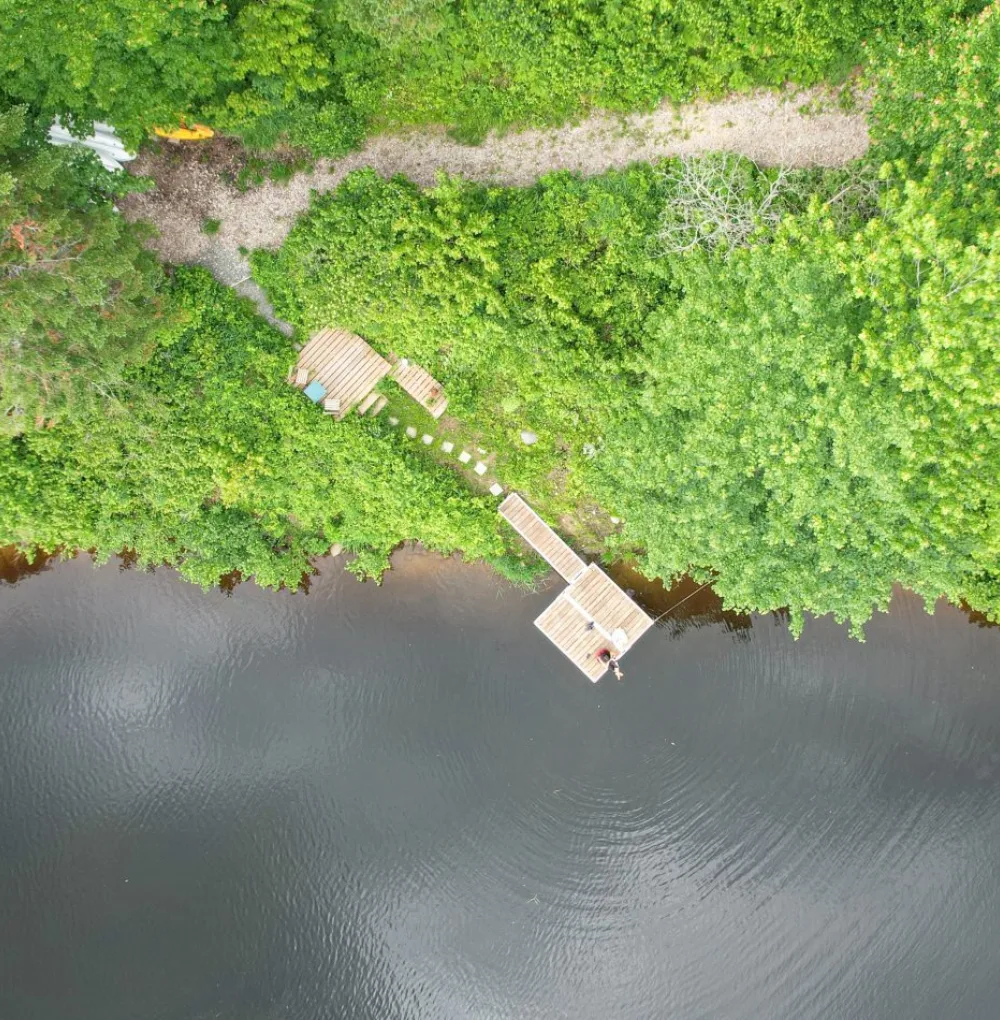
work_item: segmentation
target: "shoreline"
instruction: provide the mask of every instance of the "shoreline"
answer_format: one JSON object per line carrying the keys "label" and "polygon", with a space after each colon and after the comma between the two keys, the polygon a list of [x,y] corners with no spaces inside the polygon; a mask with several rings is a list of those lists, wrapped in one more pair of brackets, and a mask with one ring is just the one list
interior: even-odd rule
{"label": "shoreline", "polygon": [[[671,628],[677,635],[691,626],[723,625],[730,633],[746,632],[752,627],[754,618],[771,617],[776,623],[788,620],[787,609],[742,613],[723,608],[721,599],[710,585],[699,590],[696,582],[686,575],[668,587],[660,580],[646,578],[634,566],[617,561],[603,568],[614,581],[631,595],[645,611],[656,617],[675,606],[680,610],[657,622],[657,626]],[[72,561],[83,555],[92,557],[92,550],[79,550],[64,556],[62,552],[42,553],[31,560],[16,546],[0,546],[0,590],[44,573],[64,562]],[[453,561],[466,568],[481,567],[489,570],[498,580],[516,588],[486,563],[466,562],[459,553],[449,557],[424,548],[417,542],[403,544],[392,553],[392,560],[401,554],[409,558],[434,557]],[[963,613],[969,624],[981,629],[998,629],[1000,624],[991,622],[981,613],[964,604],[956,605],[941,598],[935,605],[935,614],[942,603]],[[309,596],[309,578],[321,573],[323,564],[330,565],[343,554],[323,555],[312,562],[316,573],[303,575],[303,583],[295,590],[279,589],[293,595]],[[244,579],[236,571],[219,577],[217,588],[229,596],[243,583],[259,587],[253,579]],[[114,555],[106,565],[116,562],[120,571],[135,569],[133,559],[127,553]],[[893,588],[892,602],[900,598],[923,600],[898,582]],[[808,622],[814,622],[827,618],[809,615]],[[177,574],[183,583],[198,586]],[[545,575],[546,583],[555,575],[551,572]],[[167,569],[177,571],[171,564],[161,564]],[[846,632],[849,625],[838,624]]]}

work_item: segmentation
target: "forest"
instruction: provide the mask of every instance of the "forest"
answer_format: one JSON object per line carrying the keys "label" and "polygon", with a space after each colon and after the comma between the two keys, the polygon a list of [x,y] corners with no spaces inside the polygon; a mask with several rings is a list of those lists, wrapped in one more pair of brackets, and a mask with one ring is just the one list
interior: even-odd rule
{"label": "forest", "polygon": [[611,0],[170,0],[53,0],[47,3],[0,0],[0,95],[44,114],[59,114],[82,125],[96,119],[111,122],[126,139],[137,144],[152,125],[175,125],[180,116],[201,120],[257,146],[284,140],[323,155],[339,154],[375,129],[442,123],[467,142],[512,124],[559,122],[590,107],[624,111],[651,107],[664,98],[675,100],[753,86],[838,80],[863,59],[865,41],[882,33],[889,39],[924,37],[951,16],[978,10],[975,0]]}
{"label": "forest", "polygon": [[[358,332],[383,352],[403,348],[446,383],[452,415],[497,449],[499,475],[568,527],[592,510],[622,525],[579,537],[606,556],[633,559],[649,577],[708,579],[732,609],[789,609],[798,630],[807,612],[849,621],[855,634],[901,583],[931,603],[943,596],[997,619],[1000,602],[1000,351],[994,326],[1000,283],[997,116],[1000,9],[952,2],[630,1],[621,4],[324,0],[55,3],[59,18],[13,0],[0,2],[0,96],[0,542],[31,548],[93,548],[104,558],[126,548],[142,564],[170,563],[204,586],[231,572],[292,588],[333,542],[352,550],[357,575],[379,578],[400,541],[487,560],[515,579],[534,571],[498,527],[493,502],[375,419],[327,420],[283,380],[294,355],[290,342],[202,269],[162,266],[112,206],[122,191],[148,184],[106,172],[87,154],[45,145],[44,126],[57,114],[83,129],[105,119],[136,145],[154,127],[201,119],[257,148],[286,143],[322,156],[344,152],[372,132],[442,123],[470,143],[491,129],[560,122],[592,107],[624,111],[751,86],[850,80],[867,105],[872,145],[864,158],[841,169],[761,168],[732,153],[638,165],[590,178],[554,172],[529,187],[486,186],[444,176],[430,189],[363,169],[314,201],[280,250],[253,253],[253,275],[299,337],[333,322]],[[530,448],[516,439],[525,426],[540,437]]]}

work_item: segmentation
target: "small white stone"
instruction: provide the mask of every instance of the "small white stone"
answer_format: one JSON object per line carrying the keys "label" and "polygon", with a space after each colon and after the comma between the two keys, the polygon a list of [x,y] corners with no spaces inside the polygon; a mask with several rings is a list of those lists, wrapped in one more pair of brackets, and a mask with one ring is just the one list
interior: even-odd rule
{"label": "small white stone", "polygon": [[495,496],[499,496],[503,494],[503,487],[498,483],[493,483],[489,490],[491,494]]}
{"label": "small white stone", "polygon": [[433,435],[427,434],[422,435],[422,441],[425,445],[429,445],[433,444],[434,440]]}
{"label": "small white stone", "polygon": [[481,447],[477,447],[477,452],[481,455],[485,455],[487,451]]}
{"label": "small white stone", "polygon": [[533,432],[529,430],[523,430],[520,434],[520,438],[525,445],[532,445],[538,442],[538,436]]}
{"label": "small white stone", "polygon": [[405,431],[406,436],[412,439],[415,439],[417,435],[417,431],[413,426],[408,426]]}
{"label": "small white stone", "polygon": [[441,443],[441,449],[446,453],[451,453],[454,448],[454,443],[446,440]]}
{"label": "small white stone", "polygon": [[464,450],[457,456],[461,463],[465,464],[470,462],[472,458],[470,453]]}
{"label": "small white stone", "polygon": [[394,427],[399,425],[399,418],[391,415],[388,419],[389,424]]}
{"label": "small white stone", "polygon": [[610,519],[611,523],[617,525],[621,524],[621,519],[617,517],[613,516]]}
{"label": "small white stone", "polygon": [[481,461],[480,461],[475,464],[474,469],[477,474],[481,476],[485,474],[487,470],[487,465]]}

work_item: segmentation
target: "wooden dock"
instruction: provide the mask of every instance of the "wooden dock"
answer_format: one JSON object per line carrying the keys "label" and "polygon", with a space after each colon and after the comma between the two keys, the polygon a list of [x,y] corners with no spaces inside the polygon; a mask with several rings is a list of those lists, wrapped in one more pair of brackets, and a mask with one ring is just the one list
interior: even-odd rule
{"label": "wooden dock", "polygon": [[653,620],[613,581],[596,564],[590,564],[581,575],[551,603],[535,621],[535,625],[593,682],[597,682],[607,671],[607,667],[596,655],[605,648],[618,660],[653,624]]}
{"label": "wooden dock", "polygon": [[324,329],[312,337],[299,354],[293,378],[319,382],[326,391],[326,399],[337,402],[338,408],[333,414],[339,421],[350,409],[368,397],[378,382],[393,370],[391,364],[374,350],[360,337],[343,329]]}
{"label": "wooden dock", "polygon": [[525,540],[568,582],[575,580],[586,569],[586,564],[539,516],[517,493],[511,493],[499,506],[498,511]]}
{"label": "wooden dock", "polygon": [[535,624],[591,681],[596,682],[607,672],[607,665],[597,657],[605,649],[617,660],[655,623],[630,597],[595,564],[586,565],[519,495],[513,493],[499,506],[499,512],[516,530],[570,585],[536,618]]}
{"label": "wooden dock", "polygon": [[418,403],[436,419],[441,417],[449,403],[444,395],[442,385],[422,367],[410,363],[405,359],[399,359],[394,365],[391,372],[391,378],[395,381]]}

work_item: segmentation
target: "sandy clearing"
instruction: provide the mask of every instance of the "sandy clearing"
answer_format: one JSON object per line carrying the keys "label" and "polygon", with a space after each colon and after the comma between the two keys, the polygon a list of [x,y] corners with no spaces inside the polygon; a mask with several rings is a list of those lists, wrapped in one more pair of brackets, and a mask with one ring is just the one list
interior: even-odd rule
{"label": "sandy clearing", "polygon": [[[122,207],[128,218],[152,220],[160,233],[152,245],[166,261],[204,264],[220,280],[259,301],[263,296],[250,279],[249,263],[237,250],[279,246],[300,213],[308,207],[311,191],[329,192],[351,171],[368,166],[385,175],[402,174],[427,187],[441,171],[486,183],[526,185],[552,170],[565,169],[591,175],[641,161],[724,150],[738,152],[763,165],[838,166],[863,155],[869,143],[864,111],[848,113],[838,110],[828,90],[789,90],[785,93],[762,92],[681,106],[664,105],[652,113],[620,117],[598,113],[574,125],[490,136],[479,146],[464,146],[437,129],[373,137],[362,150],[338,160],[320,160],[312,174],[298,174],[287,184],[268,183],[243,194],[225,183],[214,166],[186,159],[182,173],[159,174],[156,159],[142,153],[131,168],[158,178],[156,191],[127,197]],[[210,237],[200,230],[206,217],[222,221],[218,233]],[[821,112],[800,113],[804,106]]]}

